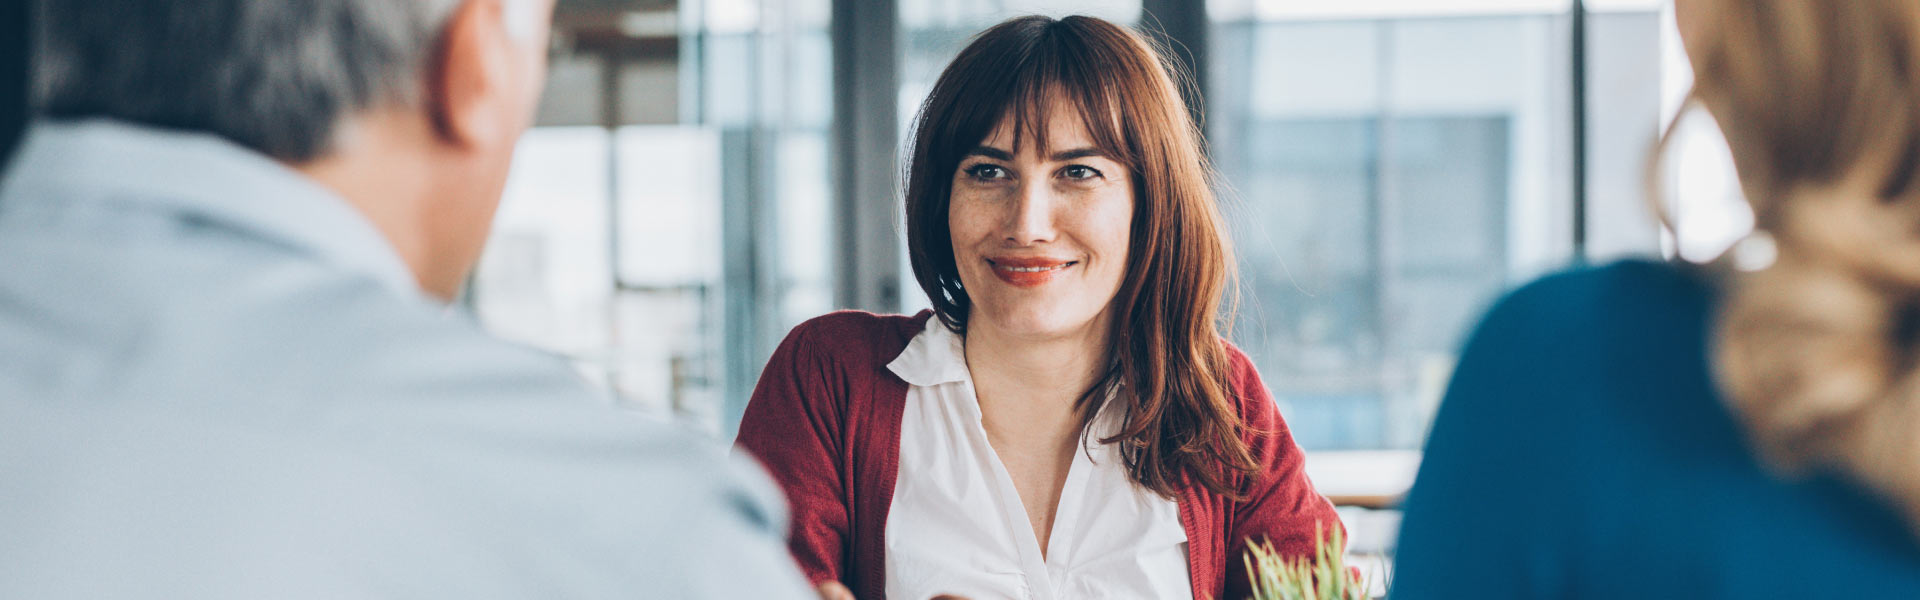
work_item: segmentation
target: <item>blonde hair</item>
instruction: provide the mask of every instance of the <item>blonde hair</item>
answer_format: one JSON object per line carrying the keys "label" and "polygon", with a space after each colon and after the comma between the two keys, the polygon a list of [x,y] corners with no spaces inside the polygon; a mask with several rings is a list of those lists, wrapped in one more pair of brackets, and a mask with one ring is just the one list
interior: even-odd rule
{"label": "blonde hair", "polygon": [[1729,144],[1758,231],[1772,237],[1779,252],[1774,265],[1752,273],[1727,273],[1727,297],[1715,327],[1713,362],[1720,386],[1765,463],[1788,475],[1834,472],[1886,498],[1920,531],[1920,190],[1915,184],[1915,162],[1920,160],[1920,0],[1677,0],[1676,7],[1696,81],[1689,104],[1703,107],[1716,118]]}

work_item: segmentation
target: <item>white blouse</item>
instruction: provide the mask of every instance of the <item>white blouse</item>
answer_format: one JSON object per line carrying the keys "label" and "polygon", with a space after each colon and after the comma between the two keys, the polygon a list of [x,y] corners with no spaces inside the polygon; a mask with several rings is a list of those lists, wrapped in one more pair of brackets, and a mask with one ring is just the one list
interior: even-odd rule
{"label": "white blouse", "polygon": [[[1076,452],[1060,497],[1045,559],[1012,479],[988,441],[960,337],[947,330],[936,317],[888,367],[909,384],[902,424],[898,477],[886,526],[886,596],[892,600],[924,600],[945,593],[981,600],[1005,598],[1035,599],[1192,598],[1186,538],[1176,502],[1134,485],[1113,447],[1097,443],[1098,436],[1083,441],[1088,452]],[[1118,423],[1104,408],[1093,428],[1103,436],[1117,429]]]}

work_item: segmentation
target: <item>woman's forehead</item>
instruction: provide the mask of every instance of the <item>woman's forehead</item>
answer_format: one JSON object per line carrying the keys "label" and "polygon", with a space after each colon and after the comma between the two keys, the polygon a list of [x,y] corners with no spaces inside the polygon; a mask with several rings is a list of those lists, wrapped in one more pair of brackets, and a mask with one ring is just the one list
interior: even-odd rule
{"label": "woman's forehead", "polygon": [[1056,149],[1093,147],[1112,152],[1119,149],[1104,147],[1118,142],[1119,115],[1112,115],[1106,131],[1092,131],[1089,126],[1094,120],[1088,118],[1088,111],[1078,102],[1059,91],[1053,91],[1034,101],[1010,103],[979,144],[1017,154],[1027,150],[1030,145],[1033,151],[1043,155]]}

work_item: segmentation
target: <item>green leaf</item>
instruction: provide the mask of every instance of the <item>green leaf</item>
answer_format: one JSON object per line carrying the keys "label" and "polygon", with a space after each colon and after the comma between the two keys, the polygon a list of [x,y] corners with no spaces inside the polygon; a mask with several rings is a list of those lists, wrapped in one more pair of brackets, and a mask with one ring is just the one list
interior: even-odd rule
{"label": "green leaf", "polygon": [[1328,531],[1320,524],[1316,524],[1316,546],[1312,555],[1290,558],[1282,555],[1273,545],[1270,539],[1249,542],[1242,562],[1246,565],[1253,595],[1250,600],[1370,600],[1371,577],[1365,574],[1357,578],[1350,575],[1355,571],[1346,564],[1344,530],[1337,526]]}

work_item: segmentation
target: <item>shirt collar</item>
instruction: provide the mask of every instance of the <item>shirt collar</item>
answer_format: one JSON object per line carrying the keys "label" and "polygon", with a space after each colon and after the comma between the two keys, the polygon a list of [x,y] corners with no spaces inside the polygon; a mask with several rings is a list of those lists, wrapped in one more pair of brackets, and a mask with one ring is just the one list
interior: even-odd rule
{"label": "shirt collar", "polygon": [[965,381],[969,374],[965,358],[963,339],[945,326],[937,316],[928,316],[923,331],[915,335],[906,348],[887,366],[892,372],[911,385],[926,387]]}
{"label": "shirt collar", "polygon": [[[915,335],[908,345],[887,367],[904,381],[913,386],[928,387],[968,381],[971,376],[965,358],[964,339],[947,328],[936,315],[928,318],[922,332]],[[1122,429],[1121,412],[1115,405],[1117,396],[1109,396],[1109,400],[1103,404],[1096,418],[1092,435],[1083,440],[1091,448],[1099,445],[1095,440],[1117,434]],[[975,416],[979,417],[977,404],[968,403]]]}
{"label": "shirt collar", "polygon": [[368,220],[338,195],[305,176],[265,156],[214,135],[159,129],[109,119],[46,121],[33,124],[0,190],[0,208],[10,203],[98,201],[136,208],[160,209],[247,232],[309,252],[321,260],[374,278],[401,294],[422,295],[413,276],[390,243]]}

